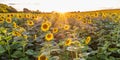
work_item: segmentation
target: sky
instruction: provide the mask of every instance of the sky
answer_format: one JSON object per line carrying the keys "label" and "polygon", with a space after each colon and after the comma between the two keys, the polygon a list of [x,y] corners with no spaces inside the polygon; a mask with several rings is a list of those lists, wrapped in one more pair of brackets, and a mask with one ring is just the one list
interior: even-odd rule
{"label": "sky", "polygon": [[113,8],[111,9],[120,8],[120,0],[0,0],[0,3],[2,3],[12,6],[18,10],[19,11],[23,10],[23,8],[27,8],[31,10],[39,10],[43,12],[47,12],[56,11],[63,12],[78,11],[89,11],[98,10],[105,9],[109,9]]}

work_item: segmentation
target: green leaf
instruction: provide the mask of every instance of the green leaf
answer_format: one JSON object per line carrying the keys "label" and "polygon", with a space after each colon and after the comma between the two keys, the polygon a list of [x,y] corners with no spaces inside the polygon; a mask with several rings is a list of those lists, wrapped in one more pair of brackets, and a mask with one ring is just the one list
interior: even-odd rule
{"label": "green leaf", "polygon": [[6,40],[11,40],[13,38],[10,36],[5,37]]}
{"label": "green leaf", "polygon": [[20,60],[31,60],[27,57],[22,57],[24,58],[20,58]]}
{"label": "green leaf", "polygon": [[14,58],[19,58],[23,56],[23,53],[20,51],[16,51],[10,56]]}
{"label": "green leaf", "polygon": [[117,50],[119,48],[108,48],[109,51],[113,52]]}
{"label": "green leaf", "polygon": [[4,41],[0,41],[0,45],[5,45],[7,43]]}
{"label": "green leaf", "polygon": [[117,52],[120,53],[120,49],[118,49]]}
{"label": "green leaf", "polygon": [[5,51],[5,50],[0,44],[0,54],[4,53]]}
{"label": "green leaf", "polygon": [[36,53],[32,50],[30,49],[25,52],[27,55],[34,55]]}
{"label": "green leaf", "polygon": [[110,56],[109,60],[116,60],[114,57]]}

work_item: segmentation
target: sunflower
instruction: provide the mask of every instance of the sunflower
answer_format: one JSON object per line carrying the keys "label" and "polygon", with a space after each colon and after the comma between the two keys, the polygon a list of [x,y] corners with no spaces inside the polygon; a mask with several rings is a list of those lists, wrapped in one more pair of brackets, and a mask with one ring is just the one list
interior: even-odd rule
{"label": "sunflower", "polygon": [[15,31],[13,31],[12,34],[14,36],[21,36],[21,34],[19,32]]}
{"label": "sunflower", "polygon": [[29,37],[26,35],[22,36],[26,39]]}
{"label": "sunflower", "polygon": [[69,30],[70,26],[69,25],[65,25],[64,28],[64,30]]}
{"label": "sunflower", "polygon": [[25,18],[30,18],[30,14],[27,14],[26,16],[25,14]]}
{"label": "sunflower", "polygon": [[59,24],[59,28],[62,28],[64,26],[61,24]]}
{"label": "sunflower", "polygon": [[38,55],[38,60],[48,60],[48,58],[44,55],[40,55],[39,57]]}
{"label": "sunflower", "polygon": [[16,28],[17,28],[17,25],[14,21],[13,23],[13,27]]}
{"label": "sunflower", "polygon": [[69,38],[65,41],[65,46],[67,46],[71,45],[72,40]]}
{"label": "sunflower", "polygon": [[21,33],[25,31],[26,30],[22,27],[19,27],[19,32]]}
{"label": "sunflower", "polygon": [[12,16],[8,14],[7,17],[11,17]]}
{"label": "sunflower", "polygon": [[12,22],[11,18],[7,18],[6,21],[7,23],[11,23]]}
{"label": "sunflower", "polygon": [[47,35],[46,33],[45,39],[48,41],[52,40],[54,37],[52,33],[48,33]]}
{"label": "sunflower", "polygon": [[51,26],[51,22],[47,21],[45,22],[48,23],[49,26]]}
{"label": "sunflower", "polygon": [[85,41],[85,44],[87,44],[91,41],[91,37],[89,35]]}
{"label": "sunflower", "polygon": [[27,25],[31,26],[35,24],[34,23],[33,21],[27,21]]}
{"label": "sunflower", "polygon": [[3,23],[4,21],[5,20],[1,18],[0,21],[0,23]]}
{"label": "sunflower", "polygon": [[37,39],[37,35],[35,33],[34,38],[35,41]]}
{"label": "sunflower", "polygon": [[49,30],[50,27],[48,23],[42,23],[41,28],[41,30],[45,32]]}
{"label": "sunflower", "polygon": [[72,44],[74,44],[78,46],[82,46],[81,45],[79,41],[73,41]]}
{"label": "sunflower", "polygon": [[53,28],[52,32],[55,33],[59,32],[58,31],[58,28]]}

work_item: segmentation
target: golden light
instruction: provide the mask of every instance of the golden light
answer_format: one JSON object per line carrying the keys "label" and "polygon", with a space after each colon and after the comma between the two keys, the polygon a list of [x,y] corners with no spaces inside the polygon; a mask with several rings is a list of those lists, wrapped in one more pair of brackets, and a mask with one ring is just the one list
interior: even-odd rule
{"label": "golden light", "polygon": [[61,10],[59,11],[57,11],[57,13],[64,14],[67,12]]}

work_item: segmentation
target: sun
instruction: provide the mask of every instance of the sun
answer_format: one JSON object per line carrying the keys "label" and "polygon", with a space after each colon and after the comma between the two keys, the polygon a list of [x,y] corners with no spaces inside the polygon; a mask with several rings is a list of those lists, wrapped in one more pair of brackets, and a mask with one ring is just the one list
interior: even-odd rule
{"label": "sun", "polygon": [[61,14],[65,14],[67,12],[63,10],[57,10],[59,11],[55,11]]}

